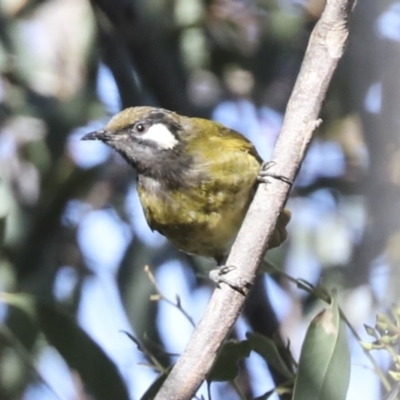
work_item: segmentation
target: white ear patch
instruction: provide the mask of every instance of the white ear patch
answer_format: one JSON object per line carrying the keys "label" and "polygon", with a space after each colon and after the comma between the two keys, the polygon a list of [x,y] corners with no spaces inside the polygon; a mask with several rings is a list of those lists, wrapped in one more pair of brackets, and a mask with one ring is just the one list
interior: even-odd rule
{"label": "white ear patch", "polygon": [[146,133],[141,136],[142,140],[151,141],[157,144],[160,148],[165,149],[171,149],[175,147],[178,143],[177,139],[165,125],[160,123],[150,126]]}

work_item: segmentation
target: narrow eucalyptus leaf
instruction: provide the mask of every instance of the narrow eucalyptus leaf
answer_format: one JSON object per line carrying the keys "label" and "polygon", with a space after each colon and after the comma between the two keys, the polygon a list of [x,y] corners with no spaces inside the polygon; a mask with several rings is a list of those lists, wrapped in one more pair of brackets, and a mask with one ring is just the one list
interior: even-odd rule
{"label": "narrow eucalyptus leaf", "polygon": [[79,327],[73,319],[59,309],[48,304],[37,302],[37,309],[39,324],[49,343],[53,345],[65,360],[71,368],[79,372],[82,380],[95,399],[100,400],[129,400],[128,392],[115,364],[111,361],[101,348],[92,340],[88,334]]}
{"label": "narrow eucalyptus leaf", "polygon": [[153,400],[157,393],[168,376],[170,371],[172,368],[171,366],[169,369],[160,374],[147,390],[140,400]]}
{"label": "narrow eucalyptus leaf", "polygon": [[312,320],[307,332],[305,340],[302,347],[292,400],[345,400],[349,382],[350,374],[350,356],[348,347],[346,331],[344,322],[340,318],[339,308],[334,298],[332,305],[320,313]]}
{"label": "narrow eucalyptus leaf", "polygon": [[247,337],[252,346],[252,349],[260,355],[268,364],[270,366],[290,380],[294,380],[294,374],[291,370],[291,367],[287,365],[285,361],[282,357],[279,351],[275,342],[269,338],[263,335],[256,333],[248,333]]}

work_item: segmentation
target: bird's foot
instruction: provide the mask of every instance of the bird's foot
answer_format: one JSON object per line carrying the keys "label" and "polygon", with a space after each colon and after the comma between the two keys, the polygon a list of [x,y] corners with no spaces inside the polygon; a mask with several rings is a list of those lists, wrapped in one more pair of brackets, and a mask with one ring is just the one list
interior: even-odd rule
{"label": "bird's foot", "polygon": [[210,279],[216,283],[219,288],[221,283],[224,283],[239,293],[245,296],[248,291],[252,285],[249,281],[244,281],[237,283],[223,276],[236,269],[236,266],[222,265],[210,271],[209,275]]}
{"label": "bird's foot", "polygon": [[276,164],[273,160],[268,162],[264,162],[262,165],[258,175],[258,181],[264,183],[269,183],[269,182],[268,178],[274,178],[286,183],[291,186],[294,183],[290,179],[284,176],[272,173],[268,171],[272,166]]}

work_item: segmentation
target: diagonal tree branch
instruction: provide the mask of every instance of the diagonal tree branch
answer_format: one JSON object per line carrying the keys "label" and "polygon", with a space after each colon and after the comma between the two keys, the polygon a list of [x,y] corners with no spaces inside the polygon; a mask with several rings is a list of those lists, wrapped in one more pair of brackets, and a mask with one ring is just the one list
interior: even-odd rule
{"label": "diagonal tree branch", "polygon": [[[284,176],[293,181],[296,176],[309,144],[314,130],[319,124],[318,117],[332,76],[344,51],[348,36],[349,18],[357,0],[327,0],[326,8],[312,33],[300,72],[287,108],[282,130],[275,148],[272,159],[273,163],[269,171],[273,175]],[[201,320],[195,330],[185,350],[174,367],[155,398],[157,400],[183,400],[190,399],[204,380],[214,361],[218,350],[241,312],[246,297],[225,284],[221,284],[221,288],[216,289]],[[277,218],[282,210],[291,186],[279,179],[271,178],[269,184],[260,184],[226,264],[237,266],[225,276],[229,281],[234,282],[241,288],[254,281],[257,268],[261,261],[266,250],[269,239],[273,233]]]}

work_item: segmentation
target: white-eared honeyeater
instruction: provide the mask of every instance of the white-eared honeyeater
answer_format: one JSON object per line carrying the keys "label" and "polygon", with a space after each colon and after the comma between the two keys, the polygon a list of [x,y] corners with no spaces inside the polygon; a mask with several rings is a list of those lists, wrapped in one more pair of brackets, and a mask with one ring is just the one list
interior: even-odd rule
{"label": "white-eared honeyeater", "polygon": [[[242,135],[216,122],[206,119],[185,117],[161,108],[143,106],[126,109],[113,117],[105,128],[85,135],[82,140],[101,140],[121,154],[130,165],[136,169],[138,179],[137,188],[146,219],[150,227],[164,235],[179,249],[188,253],[214,258],[221,265],[235,238],[255,192],[262,161],[253,144]],[[290,211],[284,210],[281,214],[269,246],[274,247],[279,246],[286,238],[286,226],[290,218]]]}

